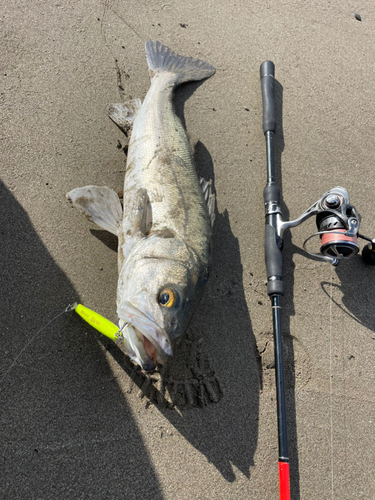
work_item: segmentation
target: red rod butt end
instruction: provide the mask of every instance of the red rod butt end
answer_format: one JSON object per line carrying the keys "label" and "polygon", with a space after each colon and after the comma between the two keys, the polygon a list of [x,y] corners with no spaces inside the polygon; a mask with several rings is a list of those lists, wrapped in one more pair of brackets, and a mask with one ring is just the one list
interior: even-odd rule
{"label": "red rod butt end", "polygon": [[290,484],[289,467],[289,463],[283,462],[279,462],[279,473],[280,495],[280,500],[290,500]]}

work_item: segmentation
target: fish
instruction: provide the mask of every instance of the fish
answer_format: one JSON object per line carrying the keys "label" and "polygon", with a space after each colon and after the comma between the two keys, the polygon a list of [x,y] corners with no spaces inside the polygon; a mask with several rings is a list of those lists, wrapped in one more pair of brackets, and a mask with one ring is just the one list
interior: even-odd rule
{"label": "fish", "polygon": [[153,370],[159,364],[163,365],[172,357],[185,332],[200,300],[209,275],[212,230],[215,217],[215,196],[211,182],[199,177],[194,164],[194,152],[184,127],[175,112],[173,98],[176,87],[185,82],[203,80],[215,74],[215,67],[202,60],[179,55],[160,42],[148,40],[145,46],[151,84],[144,100],[136,99],[109,106],[109,117],[130,137],[127,155],[122,204],[116,192],[105,186],[87,186],[74,189],[67,194],[68,200],[90,220],[118,237],[118,263],[117,312],[124,349],[127,355],[145,371]]}

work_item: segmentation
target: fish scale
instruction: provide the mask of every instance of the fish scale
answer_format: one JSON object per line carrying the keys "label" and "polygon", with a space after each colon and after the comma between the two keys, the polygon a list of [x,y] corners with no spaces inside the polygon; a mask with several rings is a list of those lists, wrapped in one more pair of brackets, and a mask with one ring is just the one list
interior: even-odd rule
{"label": "fish scale", "polygon": [[110,106],[109,116],[127,135],[132,128],[124,182],[123,213],[117,194],[106,187],[88,186],[72,190],[67,196],[89,219],[118,236],[119,248],[118,256],[119,276],[117,292],[117,312],[125,350],[129,356],[145,370],[152,370],[156,363],[165,363],[181,340],[201,297],[207,280],[211,250],[212,225],[214,220],[215,198],[211,189],[211,183],[198,178],[189,141],[184,128],[174,109],[173,94],[176,87],[184,82],[207,78],[215,72],[214,67],[204,61],[178,55],[161,43],[149,41],[146,45],[146,54],[151,80],[151,86],[142,105],[139,99]]}
{"label": "fish scale", "polygon": [[131,170],[126,170],[124,185],[124,204],[126,199],[125,192],[129,197],[128,203],[140,187],[146,187],[148,192],[152,209],[153,226],[157,229],[161,227],[167,227],[171,228],[186,238],[191,234],[196,235],[198,231],[204,232],[206,228],[201,229],[202,223],[209,226],[207,209],[198,180],[189,143],[185,132],[179,119],[174,112],[172,100],[173,86],[173,74],[168,73],[153,78],[152,84],[140,112],[134,122],[128,153],[128,162],[131,166]]}

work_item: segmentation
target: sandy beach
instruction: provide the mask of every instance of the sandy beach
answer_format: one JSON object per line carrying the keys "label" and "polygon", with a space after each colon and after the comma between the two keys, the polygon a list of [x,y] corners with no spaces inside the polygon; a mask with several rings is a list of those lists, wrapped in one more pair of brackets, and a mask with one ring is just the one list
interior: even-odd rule
{"label": "sandy beach", "polygon": [[[274,61],[276,69],[276,113],[275,160],[284,218],[295,219],[333,186],[344,186],[362,218],[360,233],[375,238],[374,183],[375,52],[374,47],[375,5],[369,1],[305,2],[301,1],[205,2],[111,0],[75,1],[17,0],[3,3],[0,19],[1,33],[0,291],[0,497],[7,500],[125,499],[130,500],[274,500],[278,498],[278,451],[271,308],[266,291],[263,190],[266,182],[266,161],[259,68],[264,59]],[[176,109],[190,135],[198,140],[195,158],[198,173],[213,182],[217,203],[210,279],[176,358],[162,371],[146,376],[111,342],[64,308],[76,300],[116,323],[117,239],[86,220],[64,197],[73,188],[90,184],[122,190],[128,140],[107,116],[108,105],[132,98],[144,98],[150,86],[144,47],[148,39],[159,40],[179,54],[203,59],[216,67],[216,74],[205,81],[185,84],[176,91]],[[292,500],[367,500],[375,498],[374,466],[375,454],[375,321],[374,317],[375,269],[364,264],[360,254],[336,267],[305,255],[302,242],[316,230],[314,219],[285,234],[284,253],[285,293],[282,313]],[[311,250],[319,251],[319,241],[311,240]]]}

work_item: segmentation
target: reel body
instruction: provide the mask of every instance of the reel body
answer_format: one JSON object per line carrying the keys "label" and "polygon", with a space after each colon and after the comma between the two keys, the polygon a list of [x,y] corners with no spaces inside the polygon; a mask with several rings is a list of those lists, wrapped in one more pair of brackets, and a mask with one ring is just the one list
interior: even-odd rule
{"label": "reel body", "polygon": [[[375,266],[375,241],[358,233],[360,227],[361,217],[353,205],[350,204],[349,196],[347,190],[338,186],[327,192],[301,215],[297,219],[290,221],[283,221],[281,217],[281,211],[278,203],[266,205],[266,216],[267,214],[267,209],[272,211],[276,218],[276,234],[282,242],[283,233],[286,229],[298,226],[306,220],[315,215],[316,217],[317,232],[308,237],[304,242],[303,248],[309,255],[320,258],[329,262],[333,265],[338,265],[341,259],[348,259],[355,255],[359,252],[358,238],[362,238],[372,243],[366,246],[363,253],[364,262]],[[307,250],[306,245],[309,240],[318,236],[321,238],[320,254],[311,252]]]}
{"label": "reel body", "polygon": [[342,188],[336,188],[322,196],[320,204],[321,211],[317,211],[316,222],[318,230],[321,234],[321,254],[333,258],[350,258],[359,252],[359,247],[357,241],[357,235],[361,218],[357,211],[349,202],[349,198],[347,192]]}

